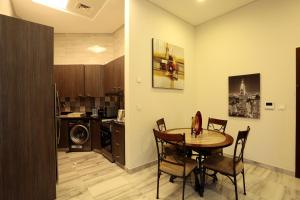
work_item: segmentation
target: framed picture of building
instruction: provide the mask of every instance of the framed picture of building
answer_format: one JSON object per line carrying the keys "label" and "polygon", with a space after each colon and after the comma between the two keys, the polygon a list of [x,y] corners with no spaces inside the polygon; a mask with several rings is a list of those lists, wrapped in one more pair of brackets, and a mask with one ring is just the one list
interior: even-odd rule
{"label": "framed picture of building", "polygon": [[152,87],[156,88],[179,89],[181,90],[184,89],[184,49],[175,45],[156,39],[152,39]]}
{"label": "framed picture of building", "polygon": [[239,117],[259,119],[260,117],[260,75],[259,73],[253,74],[234,76],[229,76],[229,116],[235,117]]}

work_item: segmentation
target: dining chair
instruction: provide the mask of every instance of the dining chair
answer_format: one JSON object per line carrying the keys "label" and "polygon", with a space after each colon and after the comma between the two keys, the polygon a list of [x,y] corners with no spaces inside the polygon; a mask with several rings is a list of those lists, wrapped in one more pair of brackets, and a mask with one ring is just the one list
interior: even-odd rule
{"label": "dining chair", "polygon": [[[209,116],[207,127],[207,130],[211,130],[219,132],[223,134],[225,134],[225,132],[227,124],[227,120],[218,119],[214,118],[210,118]],[[223,154],[223,149],[221,148],[217,148],[219,149],[215,149],[209,152],[209,155],[214,154]]]}
{"label": "dining chair", "polygon": [[[208,119],[207,130],[217,131],[218,132],[222,134],[225,134],[225,132],[227,124],[227,120],[225,120],[214,118],[209,117]],[[203,160],[209,156],[216,155],[214,154],[219,154],[223,155],[223,148],[215,148],[217,149],[207,150],[209,151],[196,152],[200,155],[202,155],[202,159],[199,155],[197,159],[201,159]],[[217,172],[215,171],[212,173],[205,172],[207,173],[205,174],[212,177],[214,182],[215,182],[218,180],[217,176]]]}
{"label": "dining chair", "polygon": [[244,160],[243,162],[244,151],[246,143],[250,129],[248,125],[247,130],[241,131],[238,132],[238,134],[235,145],[233,157],[228,157],[223,155],[217,154],[206,158],[203,163],[204,170],[204,174],[207,168],[208,169],[218,172],[223,175],[227,176],[235,186],[235,194],[236,200],[238,200],[237,184],[237,180],[236,177],[241,173],[243,177],[243,181],[244,195],[246,195],[245,181]]}
{"label": "dining chair", "polygon": [[157,193],[156,198],[159,199],[159,183],[162,173],[165,173],[169,175],[178,177],[183,178],[183,182],[182,199],[184,199],[184,195],[186,180],[189,175],[193,172],[196,173],[197,162],[195,160],[188,158],[186,154],[184,153],[180,155],[178,154],[174,154],[171,156],[165,156],[164,153],[160,147],[159,148],[160,144],[166,144],[173,145],[177,149],[182,149],[182,152],[185,152],[186,148],[185,143],[185,134],[169,134],[153,129],[156,144],[158,161],[157,184]]}
{"label": "dining chair", "polygon": [[218,119],[209,117],[207,127],[208,130],[212,130],[217,131],[224,134],[225,132],[225,131],[227,124],[227,120]]}
{"label": "dining chair", "polygon": [[[164,156],[169,156],[175,154],[180,154],[182,153],[180,149],[178,149],[173,145],[168,144],[170,143],[165,143],[163,146],[163,141],[161,141],[161,148],[164,152]],[[161,118],[156,121],[158,129],[158,130],[162,132],[167,130],[164,118]],[[172,175],[171,174],[169,181],[173,183],[176,178],[176,176]]]}
{"label": "dining chair", "polygon": [[166,131],[167,130],[164,118],[162,118],[156,121],[157,125],[159,131]]}

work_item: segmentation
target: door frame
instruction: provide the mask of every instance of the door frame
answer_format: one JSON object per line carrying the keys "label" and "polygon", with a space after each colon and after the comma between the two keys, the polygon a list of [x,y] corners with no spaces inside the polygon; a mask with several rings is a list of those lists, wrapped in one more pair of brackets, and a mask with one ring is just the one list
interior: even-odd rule
{"label": "door frame", "polygon": [[300,81],[300,47],[298,48],[296,48],[296,136],[295,147],[296,145],[295,152],[295,177],[300,178],[300,125],[297,126],[297,124],[300,124],[300,91],[299,87]]}

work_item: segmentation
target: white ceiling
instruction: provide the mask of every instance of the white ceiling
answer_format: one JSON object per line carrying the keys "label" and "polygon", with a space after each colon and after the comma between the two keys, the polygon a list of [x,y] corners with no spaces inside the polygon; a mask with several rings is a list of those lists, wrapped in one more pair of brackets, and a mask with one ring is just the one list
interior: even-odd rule
{"label": "white ceiling", "polygon": [[[38,4],[32,2],[32,0],[12,0],[13,5],[17,16],[23,19],[34,22],[54,27],[54,31],[57,33],[111,33],[115,31],[124,24],[124,0],[106,0],[104,5],[97,14],[95,18],[91,19],[86,17],[61,11],[48,7]],[[89,0],[92,1],[100,1],[98,0]]]}
{"label": "white ceiling", "polygon": [[201,0],[148,0],[151,2],[177,16],[187,22],[195,26],[205,22],[211,19],[222,15],[247,4],[256,0],[202,0],[202,2],[198,2]]}
{"label": "white ceiling", "polygon": [[[105,0],[104,5],[93,19],[70,13],[61,11],[32,2],[32,0],[12,0],[13,5],[16,13],[20,18],[42,24],[54,27],[54,31],[57,33],[111,33],[115,31],[124,24],[124,0]],[[231,11],[254,1],[256,0],[205,0],[202,2],[197,2],[200,0],[148,0],[151,2],[193,25],[198,25],[211,19],[222,15]],[[81,0],[79,1],[93,2],[100,0]]]}

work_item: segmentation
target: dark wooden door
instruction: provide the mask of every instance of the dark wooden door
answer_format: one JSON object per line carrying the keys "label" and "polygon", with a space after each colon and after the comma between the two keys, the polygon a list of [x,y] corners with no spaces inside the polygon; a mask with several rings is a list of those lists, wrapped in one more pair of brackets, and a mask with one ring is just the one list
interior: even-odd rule
{"label": "dark wooden door", "polygon": [[104,96],[103,93],[103,66],[95,65],[85,65],[85,79],[84,77],[85,85],[85,96],[98,97]]}
{"label": "dark wooden door", "polygon": [[57,85],[58,92],[61,97],[73,97],[84,96],[84,66],[82,65],[56,65],[54,68],[55,72],[54,73],[55,76],[54,79]]}
{"label": "dark wooden door", "polygon": [[297,48],[296,51],[296,161],[296,165],[295,169],[296,173],[296,177],[300,178],[300,92],[299,88],[300,80],[300,48]]}
{"label": "dark wooden door", "polygon": [[6,16],[0,15],[0,122],[0,199],[11,200],[51,200],[55,199],[56,175],[56,157],[55,142],[54,119],[54,95],[52,78],[53,62],[53,28],[37,24]]}

